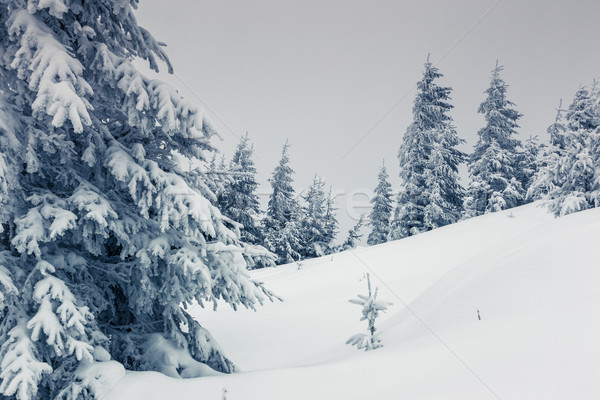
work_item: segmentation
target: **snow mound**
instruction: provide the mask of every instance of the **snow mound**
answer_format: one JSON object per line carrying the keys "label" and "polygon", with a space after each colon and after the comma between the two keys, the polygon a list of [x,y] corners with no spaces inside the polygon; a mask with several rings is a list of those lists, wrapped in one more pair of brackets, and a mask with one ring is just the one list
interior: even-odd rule
{"label": "snow mound", "polygon": [[[199,398],[220,398],[223,388],[227,388],[227,399],[499,399],[531,399],[600,398],[600,387],[595,383],[600,375],[600,319],[596,317],[600,298],[600,273],[596,243],[600,234],[600,208],[556,219],[534,204],[472,219],[413,237],[372,247],[353,250],[304,262],[300,269],[294,264],[254,271],[252,275],[284,298],[284,302],[268,304],[254,312],[242,310],[237,312],[221,307],[215,312],[197,307],[193,315],[214,334],[228,354],[245,373],[178,380],[154,373],[129,373],[106,398],[121,399]],[[366,331],[358,309],[347,301],[364,291],[363,275],[370,272],[373,286],[379,287],[379,299],[395,303],[376,323],[383,347],[374,351],[360,352],[344,343],[350,335]]]}
{"label": "snow mound", "polygon": [[173,378],[187,378],[196,377],[213,376],[221,374],[203,363],[196,361],[191,357],[187,348],[183,348],[173,341],[165,338],[160,334],[153,334],[147,342],[145,346],[145,353],[143,363],[148,370],[156,371]]}

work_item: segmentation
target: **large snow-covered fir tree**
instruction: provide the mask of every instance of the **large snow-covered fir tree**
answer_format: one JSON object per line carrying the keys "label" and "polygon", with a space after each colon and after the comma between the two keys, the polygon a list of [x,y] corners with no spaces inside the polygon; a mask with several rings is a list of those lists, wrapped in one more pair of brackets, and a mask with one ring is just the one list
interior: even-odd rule
{"label": "large snow-covered fir tree", "polygon": [[560,115],[565,119],[560,123],[555,123],[552,133],[550,150],[542,168],[535,178],[533,189],[542,188],[548,192],[544,197],[549,208],[556,216],[560,216],[595,207],[600,206],[600,84],[595,81],[591,87],[581,87],[576,93],[573,101],[566,111]]}
{"label": "large snow-covered fir tree", "polygon": [[208,199],[215,196],[201,177],[201,169],[188,170],[174,160],[184,158],[204,161],[211,151],[210,138],[216,133],[195,105],[185,102],[168,84],[142,76],[130,61],[135,57],[147,60],[153,70],[161,59],[172,69],[160,44],[136,22],[133,9],[138,1],[115,2],[103,0],[69,1],[4,0],[0,2],[0,308],[0,397],[25,399],[44,398],[90,398],[94,394],[77,379],[78,367],[99,361],[98,354],[107,352],[130,369],[153,368],[146,360],[155,349],[146,345],[157,334],[198,360],[221,372],[232,372],[235,366],[226,358],[212,337],[182,307],[188,304],[223,301],[236,306],[253,307],[272,295],[247,275],[244,253],[257,251],[237,239],[230,222]]}
{"label": "large snow-covered fir tree", "polygon": [[463,209],[463,189],[458,182],[458,165],[464,161],[465,155],[456,148],[463,140],[458,137],[451,116],[447,114],[453,106],[449,103],[452,88],[439,86],[434,80],[444,76],[427,60],[423,77],[417,84],[417,93],[413,108],[413,120],[404,135],[398,154],[400,166],[401,189],[398,195],[390,232],[391,238],[397,239],[426,231],[455,222],[459,219]]}
{"label": "large snow-covered fir tree", "polygon": [[263,221],[265,234],[265,244],[270,251],[277,255],[279,264],[297,261],[300,257],[300,253],[302,244],[300,239],[299,222],[299,213],[300,211],[293,186],[292,187],[294,170],[290,167],[290,160],[288,154],[290,144],[286,141],[282,149],[282,155],[280,161],[269,180],[272,190],[269,200],[266,215]]}
{"label": "large snow-covered fir tree", "polygon": [[[519,163],[522,156],[520,152],[521,142],[516,138],[518,125],[517,121],[522,115],[514,108],[514,103],[507,99],[506,94],[508,86],[500,76],[503,67],[497,64],[492,73],[490,85],[485,92],[487,96],[479,107],[478,112],[484,114],[486,125],[478,131],[478,139],[473,152],[470,156],[468,165],[470,180],[465,201],[466,215],[470,217],[514,207],[521,204],[525,197],[524,181],[518,179],[519,175]],[[522,175],[522,179],[529,179],[532,175]]]}
{"label": "large snow-covered fir tree", "polygon": [[369,223],[371,230],[366,241],[370,245],[374,245],[387,242],[389,238],[390,230],[390,224],[393,208],[392,189],[388,179],[390,179],[384,164],[381,169],[378,175],[378,183],[374,192],[374,196],[371,200],[372,208],[370,214],[370,219]]}

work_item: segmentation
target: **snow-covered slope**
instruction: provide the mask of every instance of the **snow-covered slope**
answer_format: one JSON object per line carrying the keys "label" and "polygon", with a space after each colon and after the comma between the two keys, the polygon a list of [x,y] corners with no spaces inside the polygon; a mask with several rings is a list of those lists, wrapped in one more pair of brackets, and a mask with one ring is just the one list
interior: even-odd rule
{"label": "snow-covered slope", "polygon": [[[179,380],[151,372],[129,373],[107,394],[109,399],[221,399],[223,388],[227,388],[226,399],[545,399],[600,399],[600,264],[597,245],[600,234],[600,208],[555,220],[533,204],[516,209],[472,219],[411,238],[304,262],[300,270],[296,264],[256,271],[252,274],[284,298],[284,302],[267,304],[256,312],[244,310],[235,312],[222,306],[217,312],[199,308],[192,310],[199,321],[209,329],[244,373]],[[370,272],[373,283],[379,287],[379,298],[395,303],[378,323],[384,348],[369,352],[360,352],[344,343],[351,335],[365,330],[366,322],[359,322],[360,308],[347,301],[366,290],[364,272]]]}

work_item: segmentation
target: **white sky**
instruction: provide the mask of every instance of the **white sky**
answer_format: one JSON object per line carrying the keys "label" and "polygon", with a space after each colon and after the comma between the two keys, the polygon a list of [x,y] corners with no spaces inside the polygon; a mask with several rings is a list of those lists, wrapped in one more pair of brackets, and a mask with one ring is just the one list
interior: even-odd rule
{"label": "white sky", "polygon": [[[560,97],[568,104],[578,85],[590,83],[600,73],[600,0],[435,0],[396,0],[392,1],[320,0],[289,1],[277,0],[236,1],[220,0],[142,0],[137,14],[139,22],[159,40],[167,43],[167,50],[175,69],[175,76],[160,75],[186,97],[203,105],[223,138],[218,147],[229,157],[242,134],[247,131],[255,145],[260,182],[264,193],[269,191],[267,180],[280,157],[281,146],[288,137],[292,146],[290,152],[297,190],[307,187],[316,172],[343,195],[338,197],[342,239],[353,222],[345,208],[351,193],[372,191],[381,162],[385,158],[393,187],[399,186],[396,154],[404,131],[410,122],[415,83],[420,79],[427,53],[445,76],[439,83],[453,87],[453,115],[459,135],[467,140],[464,150],[470,152],[483,119],[476,112],[489,82],[490,72],[498,58],[505,68],[503,77],[510,86],[507,94],[524,116],[520,122],[522,139],[536,134],[545,141],[547,126],[553,121]],[[376,123],[377,125],[351,152],[344,156]],[[397,103],[396,107],[380,122],[380,118]]]}

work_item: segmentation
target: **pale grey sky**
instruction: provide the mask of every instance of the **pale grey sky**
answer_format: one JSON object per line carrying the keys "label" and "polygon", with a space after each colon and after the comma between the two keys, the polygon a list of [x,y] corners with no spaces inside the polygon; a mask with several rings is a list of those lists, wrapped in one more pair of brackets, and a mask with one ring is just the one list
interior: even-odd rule
{"label": "pale grey sky", "polygon": [[[415,83],[420,79],[427,53],[445,76],[439,83],[453,87],[453,115],[459,135],[467,140],[464,150],[470,152],[483,119],[476,112],[489,82],[489,76],[497,58],[505,68],[503,77],[510,86],[507,94],[524,116],[521,121],[520,136],[538,135],[545,140],[547,126],[553,121],[560,97],[567,103],[579,85],[591,82],[600,73],[600,23],[600,1],[596,0],[435,0],[358,1],[354,0],[252,1],[201,0],[142,0],[137,14],[139,22],[159,40],[167,43],[167,50],[175,69],[175,76],[160,74],[186,97],[209,107],[208,113],[223,138],[218,147],[230,157],[239,137],[247,131],[255,145],[260,182],[268,192],[267,179],[280,157],[281,144],[289,137],[297,190],[307,186],[316,172],[339,192],[349,193],[373,189],[381,162],[385,157],[393,187],[399,186],[396,154],[406,127],[410,122]],[[339,196],[342,239],[352,222],[345,209],[348,196]],[[375,127],[348,155],[343,157],[376,123]],[[380,122],[381,117],[397,102],[396,107]]]}

